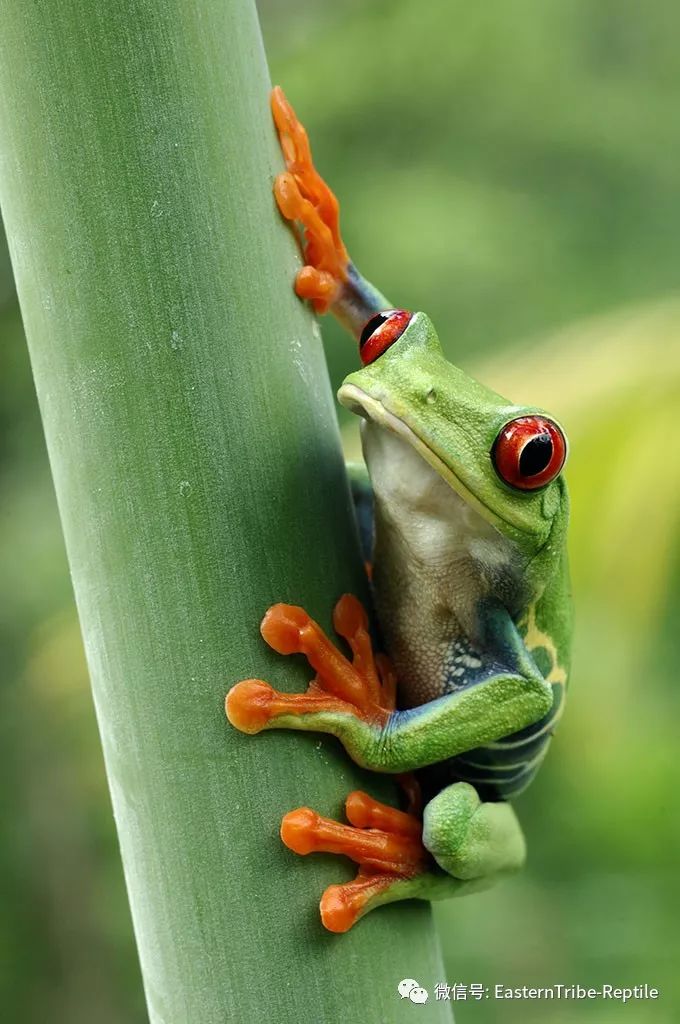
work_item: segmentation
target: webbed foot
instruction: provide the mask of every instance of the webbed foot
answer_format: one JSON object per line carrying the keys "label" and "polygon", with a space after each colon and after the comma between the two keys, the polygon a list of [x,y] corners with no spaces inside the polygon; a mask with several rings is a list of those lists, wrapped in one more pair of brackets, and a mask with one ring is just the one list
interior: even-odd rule
{"label": "webbed foot", "polygon": [[327,929],[334,932],[345,932],[362,916],[375,906],[396,898],[396,890],[403,890],[405,883],[428,870],[432,862],[421,840],[422,826],[419,818],[376,801],[365,793],[356,790],[348,795],[345,807],[349,826],[323,817],[309,808],[300,808],[285,815],[281,825],[281,837],[285,845],[295,852],[304,855],[314,852],[327,852],[347,856],[360,866],[355,879],[349,883],[332,885],[325,890],[320,902],[321,919]]}
{"label": "webbed foot", "polygon": [[303,251],[306,264],[299,272],[296,281],[296,292],[301,298],[310,300],[318,314],[328,311],[338,298],[348,278],[349,257],[339,232],[339,204],[333,192],[315,169],[307,134],[280,87],[275,87],[271,95],[271,106],[286,165],[287,171],[277,176],[274,185],[275,197],[282,215],[291,222],[299,222],[303,228]]}

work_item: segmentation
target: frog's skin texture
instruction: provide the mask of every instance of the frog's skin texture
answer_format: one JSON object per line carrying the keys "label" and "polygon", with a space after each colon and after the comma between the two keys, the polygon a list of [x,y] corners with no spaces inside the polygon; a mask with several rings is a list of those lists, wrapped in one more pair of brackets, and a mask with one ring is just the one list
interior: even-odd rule
{"label": "frog's skin texture", "polygon": [[275,181],[275,195],[284,218],[302,224],[306,265],[297,277],[296,290],[320,312],[332,311],[359,340],[363,366],[344,379],[338,400],[361,417],[365,467],[348,467],[360,536],[371,571],[372,595],[387,656],[373,652],[366,613],[356,599],[346,594],[335,607],[334,627],[353,653],[348,660],[301,608],[277,604],[267,612],[260,629],[266,642],[281,654],[304,653],[316,674],[305,695],[278,693],[262,680],[243,680],[227,694],[226,709],[230,723],[248,734],[275,728],[319,731],[337,736],[356,763],[375,771],[398,773],[410,800],[406,812],[393,809],[360,792],[350,794],[345,805],[349,826],[325,819],[306,807],[286,814],[280,831],[285,844],[302,854],[320,850],[346,854],[360,866],[356,881],[327,888],[321,902],[322,921],[332,931],[346,931],[359,917],[380,904],[411,897],[432,899],[479,890],[523,864],[525,847],[521,829],[508,801],[531,781],[542,760],[563,705],[568,672],[571,620],[566,547],[568,500],[561,469],[567,447],[560,428],[538,409],[513,405],[446,361],[433,325],[425,314],[396,311],[353,267],[339,235],[337,200],[313,168],[306,135],[280,90],[273,91],[272,106],[288,170]]}

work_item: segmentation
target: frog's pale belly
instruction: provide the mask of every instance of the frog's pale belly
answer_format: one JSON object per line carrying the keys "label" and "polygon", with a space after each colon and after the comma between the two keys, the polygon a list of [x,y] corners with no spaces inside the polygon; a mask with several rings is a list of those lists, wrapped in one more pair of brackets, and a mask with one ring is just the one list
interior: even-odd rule
{"label": "frog's pale belly", "polygon": [[387,649],[397,671],[401,706],[416,706],[464,684],[467,677],[482,666],[482,656],[475,648],[478,608],[483,598],[496,597],[506,603],[513,598],[516,554],[513,545],[475,511],[404,440],[370,423],[363,430],[364,449],[374,490],[374,591],[375,605]]}
{"label": "frog's pale belly", "polygon": [[[458,560],[441,569],[434,578],[432,571],[420,566],[410,571],[404,568],[405,564],[390,544],[381,545],[376,551],[376,568],[374,578],[375,605],[387,649],[394,664],[399,682],[400,707],[412,707],[436,698],[450,689],[451,671],[457,668],[451,665],[452,642],[457,641],[457,655],[469,662],[471,666],[480,665],[481,661],[469,637],[472,630],[478,589],[470,561]],[[399,538],[391,538],[395,548],[399,546]],[[447,595],[446,604],[442,603],[441,594]]]}

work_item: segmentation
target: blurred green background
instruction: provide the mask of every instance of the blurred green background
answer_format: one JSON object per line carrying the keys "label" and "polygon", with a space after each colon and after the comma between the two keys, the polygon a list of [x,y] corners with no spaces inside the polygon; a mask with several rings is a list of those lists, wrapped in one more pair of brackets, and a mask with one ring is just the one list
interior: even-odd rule
{"label": "blurred green background", "polygon": [[[661,999],[637,1004],[467,1001],[457,1005],[457,1022],[675,1022],[680,1014],[679,850],[678,666],[680,449],[676,412],[680,382],[680,294],[678,290],[680,185],[680,72],[677,56],[680,8],[669,0],[643,6],[615,0],[490,0],[479,6],[448,0],[316,0],[261,0],[260,11],[274,80],[284,84],[313,138],[317,162],[342,199],[344,233],[355,261],[397,304],[430,312],[453,360],[508,395],[540,402],[564,420],[573,446],[568,472],[573,498],[572,553],[578,626],[570,704],[545,767],[518,807],[529,838],[530,863],[523,875],[488,894],[438,907],[447,974],[422,983],[656,985]],[[140,1024],[146,1020],[113,826],[65,558],[8,259],[3,245],[0,252],[0,635],[2,662],[0,873],[0,1004],[8,1022]],[[354,364],[354,349],[331,323],[323,327],[335,383]],[[357,447],[353,424],[344,431],[349,451]]]}

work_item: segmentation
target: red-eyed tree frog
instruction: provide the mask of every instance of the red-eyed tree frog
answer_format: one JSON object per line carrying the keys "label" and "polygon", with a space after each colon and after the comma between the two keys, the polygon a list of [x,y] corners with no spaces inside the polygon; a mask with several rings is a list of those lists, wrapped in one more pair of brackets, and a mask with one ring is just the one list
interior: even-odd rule
{"label": "red-eyed tree frog", "polygon": [[262,680],[241,680],[226,695],[228,721],[247,734],[277,728],[326,732],[338,738],[353,761],[371,770],[398,774],[408,797],[407,810],[397,810],[356,791],[346,801],[347,824],[332,821],[305,807],[286,814],[281,825],[282,842],[301,855],[321,850],[349,856],[360,866],[354,882],[328,887],[321,900],[321,918],[328,930],[344,932],[373,907],[407,898],[435,899],[477,890],[523,865],[524,837],[509,800],[526,787],[541,763],[564,702],[569,660],[571,613],[566,546],[568,499],[562,471],[568,447],[560,424],[538,408],[513,405],[446,360],[428,315],[395,308],[353,267],[339,233],[337,200],[314,167],[306,134],[280,88],[272,92],[273,113],[287,167],[273,186],[283,218],[300,226],[305,265],[295,280],[296,292],[320,313],[331,311],[358,340],[361,368],[347,375],[337,395],[342,404],[360,416],[366,469],[350,471],[360,536],[371,571],[371,591],[386,653],[374,653],[365,609],[351,594],[341,597],[334,610],[334,627],[352,652],[347,658],[301,607],[279,604],[268,610],[260,626],[263,639],[280,654],[304,653],[316,675],[304,695],[280,693]]}

